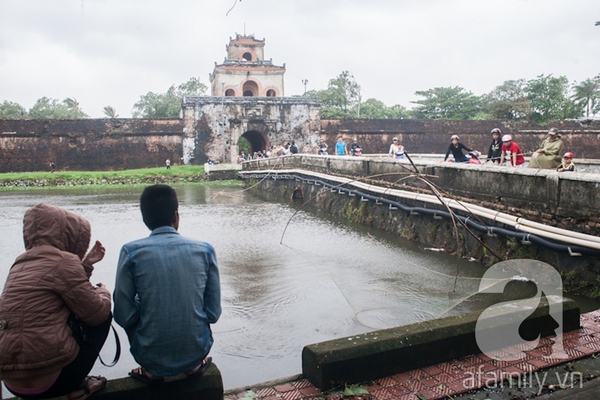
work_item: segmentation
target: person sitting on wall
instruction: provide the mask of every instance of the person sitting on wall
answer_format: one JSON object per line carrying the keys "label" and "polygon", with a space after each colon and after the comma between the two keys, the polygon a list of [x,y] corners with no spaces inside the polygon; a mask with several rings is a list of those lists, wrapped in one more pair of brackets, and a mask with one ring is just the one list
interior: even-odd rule
{"label": "person sitting on wall", "polygon": [[510,161],[510,165],[517,167],[525,167],[525,160],[521,150],[519,146],[513,141],[511,135],[504,135],[502,138],[503,145],[502,146],[502,152],[501,156],[500,165],[504,165],[505,159]]}
{"label": "person sitting on wall", "polygon": [[562,154],[564,145],[560,138],[560,134],[558,128],[551,128],[548,132],[548,137],[540,144],[540,148],[533,154],[527,167],[529,168],[548,169],[555,169],[561,164],[561,158],[560,154]]}
{"label": "person sitting on wall", "polygon": [[571,172],[575,171],[575,166],[573,162],[572,161],[573,157],[574,157],[572,152],[568,152],[563,155],[563,160],[561,164],[557,167],[557,171],[560,172]]}
{"label": "person sitting on wall", "polygon": [[350,146],[350,154],[353,156],[361,156],[362,149],[360,145],[358,144],[356,136],[354,139],[353,137],[353,142]]}
{"label": "person sitting on wall", "polygon": [[297,154],[299,151],[298,146],[297,146],[295,141],[292,141],[291,146],[290,144],[289,150],[291,154]]}
{"label": "person sitting on wall", "polygon": [[450,153],[452,153],[454,158],[454,162],[461,163],[465,162],[469,162],[469,158],[464,154],[462,150],[469,152],[474,151],[463,144],[459,142],[459,135],[451,135],[451,142],[449,146],[445,155],[444,161],[447,161]]}
{"label": "person sitting on wall", "polygon": [[319,143],[318,154],[321,155],[328,155],[328,145],[322,140],[320,140]]}
{"label": "person sitting on wall", "polygon": [[131,377],[146,383],[161,383],[166,376],[173,376],[185,373],[189,378],[201,376],[212,362],[208,354],[213,344],[213,339],[210,325],[217,322],[221,314],[221,303],[219,275],[215,252],[210,244],[181,236],[178,232],[179,225],[178,200],[174,189],[166,185],[154,185],[145,188],[139,200],[143,221],[151,231],[150,236],[124,245],[121,250],[117,268],[114,296],[114,320],[126,330],[130,344],[130,350],[134,358],[141,366],[128,373]]}
{"label": "person sitting on wall", "polygon": [[[91,225],[86,219],[62,208],[47,204],[38,204],[26,211],[23,220],[23,237],[26,251],[17,258],[10,269],[0,300],[0,378],[14,395],[24,399],[45,399],[67,395],[67,399],[81,399],[106,387],[107,379],[100,376],[88,376],[108,335],[111,324],[111,295],[104,284],[93,285],[90,280],[95,264],[104,258],[105,249],[98,240],[86,255],[91,237]],[[85,338],[74,327],[86,325]]]}
{"label": "person sitting on wall", "polygon": [[394,137],[392,140],[392,144],[390,146],[389,153],[388,153],[390,157],[392,157],[396,159],[403,159],[405,158],[404,153],[404,147],[400,144],[398,142],[398,138]]}
{"label": "person sitting on wall", "polygon": [[500,163],[502,152],[502,141],[500,140],[501,132],[500,128],[495,128],[491,131],[493,139],[490,145],[488,152],[486,163],[490,161],[495,165],[500,165]]}

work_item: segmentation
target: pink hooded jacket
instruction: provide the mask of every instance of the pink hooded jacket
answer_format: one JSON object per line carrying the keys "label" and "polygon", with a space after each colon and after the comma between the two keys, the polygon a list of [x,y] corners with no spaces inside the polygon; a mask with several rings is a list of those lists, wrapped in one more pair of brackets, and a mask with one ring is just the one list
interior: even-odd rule
{"label": "pink hooded jacket", "polygon": [[84,267],[81,261],[85,255],[91,238],[90,222],[75,214],[49,204],[37,204],[25,213],[23,231],[26,252],[19,256],[11,268],[0,299],[0,378],[26,378],[59,370],[74,360],[80,349],[66,323],[71,311],[91,326],[100,324],[109,317],[111,309],[111,296],[108,290],[94,286],[88,281],[94,267]]}

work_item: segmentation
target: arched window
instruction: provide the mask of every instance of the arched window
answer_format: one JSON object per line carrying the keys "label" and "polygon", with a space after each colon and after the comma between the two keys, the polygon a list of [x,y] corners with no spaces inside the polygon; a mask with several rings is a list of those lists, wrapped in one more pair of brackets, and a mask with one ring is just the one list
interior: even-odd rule
{"label": "arched window", "polygon": [[268,91],[267,89],[266,96],[269,97],[276,97],[276,93],[275,90],[271,89],[269,89]]}
{"label": "arched window", "polygon": [[243,54],[242,58],[247,61],[252,61],[252,57],[251,53],[247,52]]}
{"label": "arched window", "polygon": [[258,94],[258,85],[256,82],[252,81],[248,81],[244,83],[243,88],[243,96],[246,97],[250,97],[257,96]]}
{"label": "arched window", "polygon": [[227,89],[225,93],[225,96],[235,96],[235,93],[233,89]]}

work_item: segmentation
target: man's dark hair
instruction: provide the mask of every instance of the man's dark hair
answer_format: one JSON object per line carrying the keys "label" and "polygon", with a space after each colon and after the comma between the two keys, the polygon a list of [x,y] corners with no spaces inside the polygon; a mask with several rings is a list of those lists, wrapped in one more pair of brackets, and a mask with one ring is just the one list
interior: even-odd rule
{"label": "man's dark hair", "polygon": [[140,206],[143,220],[147,227],[152,230],[162,226],[171,226],[173,220],[174,214],[178,209],[178,202],[176,193],[173,188],[167,185],[154,185],[145,188],[140,199]]}

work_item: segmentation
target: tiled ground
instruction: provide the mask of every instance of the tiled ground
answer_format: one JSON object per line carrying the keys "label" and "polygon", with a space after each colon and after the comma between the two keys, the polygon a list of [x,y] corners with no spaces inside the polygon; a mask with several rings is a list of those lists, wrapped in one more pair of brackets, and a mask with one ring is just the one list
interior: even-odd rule
{"label": "tiled ground", "polygon": [[[600,352],[600,310],[581,315],[581,329],[563,334],[563,345],[568,358],[559,359],[544,357],[552,353],[552,339],[542,338],[537,349],[525,352],[527,357],[514,362],[499,361],[482,354],[468,356],[451,362],[443,363],[395,375],[370,382],[363,383],[362,387],[368,390],[368,395],[354,397],[354,399],[383,400],[425,400],[442,399],[491,385],[493,380],[500,381],[512,379],[563,363]],[[323,393],[304,378],[270,387],[251,389],[238,393],[225,395],[225,400],[253,399],[258,400],[302,400],[320,398],[336,399],[343,397],[340,392]],[[508,353],[513,353],[520,350],[514,347],[503,350]]]}

